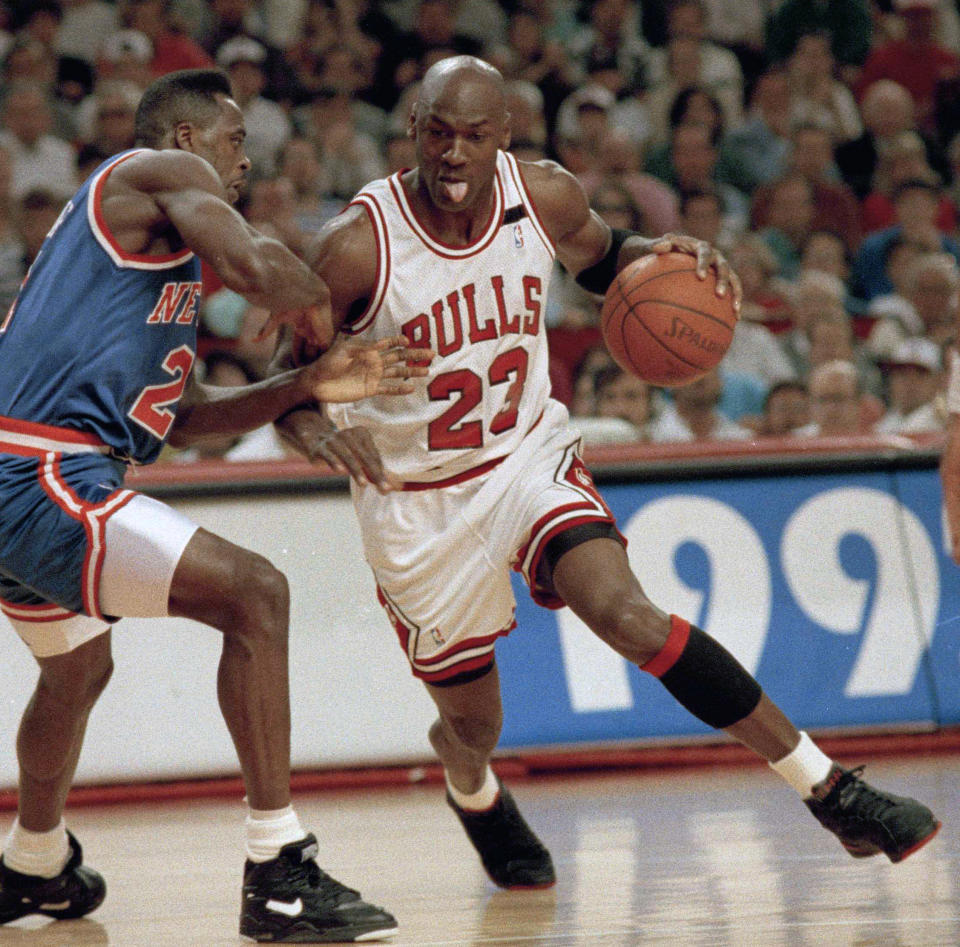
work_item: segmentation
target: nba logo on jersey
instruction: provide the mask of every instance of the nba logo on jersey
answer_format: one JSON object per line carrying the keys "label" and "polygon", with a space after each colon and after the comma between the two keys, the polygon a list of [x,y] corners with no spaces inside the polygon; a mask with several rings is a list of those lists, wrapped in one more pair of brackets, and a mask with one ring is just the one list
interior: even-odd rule
{"label": "nba logo on jersey", "polygon": [[517,223],[514,227],[513,235],[515,247],[519,249],[524,246],[524,238],[522,228],[520,223]]}
{"label": "nba logo on jersey", "polygon": [[445,639],[446,640],[439,629],[440,628],[434,628],[429,632],[437,645],[441,645],[445,643]]}

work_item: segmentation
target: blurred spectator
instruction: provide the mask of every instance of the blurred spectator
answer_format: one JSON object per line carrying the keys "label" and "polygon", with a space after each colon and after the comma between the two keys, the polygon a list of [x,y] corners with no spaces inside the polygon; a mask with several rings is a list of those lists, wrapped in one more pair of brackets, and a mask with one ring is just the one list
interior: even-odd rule
{"label": "blurred spectator", "polygon": [[778,340],[799,377],[806,377],[810,368],[810,329],[815,320],[824,316],[832,317],[839,321],[844,320],[846,288],[842,280],[831,274],[814,270],[802,271],[793,285],[790,312],[791,324],[787,330],[778,336]]}
{"label": "blurred spectator", "polygon": [[648,440],[648,428],[652,413],[652,392],[650,386],[643,380],[625,371],[616,364],[610,364],[598,370],[594,376],[594,410],[592,416],[577,417],[574,422],[586,446],[596,446],[615,443],[636,443]]}
{"label": "blurred spectator", "polygon": [[[799,174],[810,183],[813,212],[809,225],[812,230],[826,230],[841,235],[847,252],[853,253],[861,242],[860,205],[850,187],[840,180],[833,158],[833,150],[829,135],[825,130],[814,125],[798,125],[791,131],[791,145],[787,163],[788,173]],[[751,204],[751,226],[757,230],[769,224],[770,207],[778,186],[777,181],[759,186],[754,192]]]}
{"label": "blurred spectator", "polygon": [[98,58],[103,37],[107,36],[117,30],[117,13],[115,5],[101,0],[60,0],[63,16],[57,33],[56,48],[61,55],[75,57],[93,65]]}
{"label": "blurred spectator", "polygon": [[10,46],[3,61],[3,76],[6,83],[12,83],[18,81],[29,81],[39,84],[46,94],[52,94],[55,86],[58,68],[57,56],[50,47],[26,33],[19,33]]}
{"label": "blurred spectator", "polygon": [[914,433],[945,430],[947,416],[944,404],[939,396],[941,385],[942,365],[941,348],[930,339],[918,338],[903,340],[882,364],[887,386],[887,410],[875,426],[877,433]]}
{"label": "blurred spectator", "polygon": [[149,39],[153,54],[149,64],[153,76],[159,76],[175,70],[190,68],[206,68],[214,65],[212,58],[191,38],[175,29],[167,0],[118,0],[118,10],[121,24],[127,29],[138,31]]}
{"label": "blurred spectator", "polygon": [[335,43],[326,50],[319,62],[316,75],[319,90],[334,89],[351,98],[351,110],[357,129],[380,144],[386,140],[388,115],[382,108],[366,100],[367,80],[359,48],[345,43]]}
{"label": "blurred spectator", "polygon": [[955,51],[945,48],[935,39],[937,0],[893,0],[894,9],[904,21],[903,37],[890,40],[873,49],[864,64],[857,86],[861,92],[880,79],[893,80],[905,88],[913,98],[917,124],[931,134],[935,132],[934,113],[935,90],[939,81],[956,78],[960,73],[960,59]]}
{"label": "blurred spectator", "polygon": [[615,96],[607,88],[593,84],[589,84],[577,90],[565,99],[558,110],[555,146],[563,164],[575,174],[580,175],[595,168],[600,160],[601,140],[613,127],[610,115],[615,103]]}
{"label": "blurred spectator", "polygon": [[[279,154],[279,172],[292,188],[293,214],[297,226],[305,236],[316,232],[342,208],[342,201],[329,199],[323,194],[319,158],[315,144],[306,138],[296,136],[289,139]],[[392,172],[400,168],[390,168]]]}
{"label": "blurred spectator", "polygon": [[284,177],[255,178],[250,187],[249,198],[244,209],[244,213],[247,219],[256,229],[281,241],[298,255],[302,255],[308,235],[300,227],[298,222],[296,197],[293,183]]}
{"label": "blurred spectator", "polygon": [[[200,51],[212,60],[221,46],[230,39],[244,36],[255,39],[265,48],[266,54],[262,67],[266,77],[265,96],[277,102],[290,103],[302,100],[295,71],[286,60],[283,52],[270,41],[266,24],[261,9],[261,5],[253,0],[209,0],[210,21],[199,42]],[[191,46],[198,46],[191,39]]]}
{"label": "blurred spectator", "polygon": [[510,115],[511,127],[511,141],[518,140],[545,149],[548,137],[543,95],[539,88],[534,84],[525,80],[506,80],[504,87],[506,108]]}
{"label": "blurred spectator", "polygon": [[152,64],[153,54],[153,46],[149,38],[139,30],[121,29],[104,38],[97,63],[97,74],[102,79],[112,79],[132,82],[142,90],[154,79]]}
{"label": "blurred spectator", "polygon": [[889,248],[896,242],[903,240],[926,252],[946,252],[960,260],[960,244],[938,230],[935,223],[939,208],[939,189],[928,181],[912,179],[901,183],[894,191],[893,198],[897,222],[895,226],[874,233],[866,237],[854,259],[851,276],[851,289],[856,296],[868,301],[879,295],[892,292],[893,286],[886,269]]}
{"label": "blurred spectator", "polygon": [[17,226],[15,201],[11,195],[12,173],[12,160],[6,149],[0,147],[0,312],[5,315],[17,292],[26,273],[25,248],[18,232]]}
{"label": "blurred spectator", "polygon": [[882,377],[873,360],[862,344],[856,339],[850,315],[841,309],[822,311],[813,318],[807,331],[809,339],[808,373],[823,364],[837,360],[848,361],[855,365],[859,378],[859,387],[862,392],[869,395],[879,407],[883,391]]}
{"label": "blurred spectator", "polygon": [[801,272],[808,270],[816,270],[830,274],[846,282],[849,277],[850,265],[850,258],[843,239],[834,231],[817,229],[810,232],[804,242],[801,254]]}
{"label": "blurred spectator", "polygon": [[572,395],[569,405],[571,416],[578,417],[596,416],[596,378],[600,372],[616,365],[605,345],[599,339],[599,332],[594,335],[596,341],[582,350],[571,373],[572,379]]}
{"label": "blurred spectator", "polygon": [[63,140],[50,133],[52,114],[50,102],[42,86],[34,81],[17,80],[7,88],[2,107],[2,130],[0,134],[0,146],[6,149],[12,160],[12,176],[11,193],[16,198],[21,198],[30,190],[40,188],[65,198],[70,197],[76,188],[76,181],[73,149]]}
{"label": "blurred spectator", "polygon": [[641,232],[650,232],[644,221],[642,212],[629,191],[622,183],[612,180],[602,180],[588,195],[590,206],[610,227]]}
{"label": "blurred spectator", "polygon": [[234,98],[243,113],[246,131],[245,148],[255,174],[270,175],[275,173],[277,155],[292,133],[292,125],[284,109],[275,102],[265,98],[262,94],[266,86],[264,67],[267,54],[266,48],[256,40],[246,36],[237,36],[221,45],[216,52],[216,63],[228,73]]}
{"label": "blurred spectator", "polygon": [[273,354],[276,342],[276,333],[271,333],[262,339],[258,336],[268,317],[268,312],[247,302],[242,296],[228,289],[224,288],[211,293],[204,299],[200,314],[200,354],[205,357],[211,351],[228,351],[239,358],[258,377],[262,377]]}
{"label": "blurred spectator", "polygon": [[807,386],[800,380],[785,380],[772,385],[767,394],[764,404],[764,410],[755,428],[755,433],[764,437],[780,437],[792,435],[810,422],[810,400]]}
{"label": "blurred spectator", "polygon": [[[911,179],[926,180],[935,186],[939,183],[939,178],[929,164],[924,142],[917,132],[905,131],[895,135],[887,150],[880,158],[874,173],[872,191],[863,199],[862,210],[863,231],[867,233],[893,226],[897,221],[892,195],[901,184]],[[957,224],[957,208],[946,194],[941,194],[935,224],[938,229],[945,233],[953,233]]]}
{"label": "blurred spectator", "polygon": [[656,177],[642,171],[642,149],[632,141],[627,133],[615,127],[604,132],[599,140],[597,160],[593,166],[580,175],[580,180],[589,194],[602,181],[612,181],[618,183],[628,190],[634,203],[638,206],[649,235],[676,231],[679,225],[678,203],[675,193]]}
{"label": "blurred spectator", "polygon": [[324,195],[346,201],[370,180],[382,177],[385,169],[384,161],[376,142],[357,128],[350,96],[337,89],[327,88],[317,94],[312,103],[297,110],[294,119],[299,132],[314,144],[320,159],[320,185]]}
{"label": "blurred spectator", "polygon": [[507,42],[486,49],[485,58],[500,69],[506,79],[533,83],[540,91],[543,97],[544,114],[549,127],[553,127],[560,104],[572,90],[576,81],[573,68],[567,57],[563,44],[550,36],[548,24],[544,22],[532,6],[522,3],[513,8],[509,18]]}
{"label": "blurred spectator", "polygon": [[841,436],[865,433],[861,418],[861,391],[857,369],[850,361],[836,360],[822,364],[812,371],[808,382],[810,401],[810,422],[793,433],[799,436]]}
{"label": "blurred spectator", "polygon": [[722,107],[728,129],[739,126],[743,112],[743,76],[739,61],[733,52],[707,39],[706,4],[701,0],[670,0],[667,4],[667,27],[668,41],[665,47],[650,50],[646,58],[646,82],[653,91],[663,84],[672,84],[675,92],[692,85],[702,87],[714,96]]}
{"label": "blurred spectator", "polygon": [[105,79],[98,83],[93,94],[82,103],[78,111],[78,121],[80,140],[96,149],[100,155],[109,156],[134,147],[134,117],[143,91],[131,81],[115,79]]}
{"label": "blurred spectator", "polygon": [[743,293],[740,317],[770,325],[773,331],[780,331],[786,328],[790,316],[788,299],[777,285],[778,265],[775,255],[759,235],[748,233],[738,238],[728,252],[728,260],[741,281]]}
{"label": "blurred spectator", "polygon": [[680,232],[710,243],[723,251],[728,251],[735,241],[735,235],[725,232],[723,228],[722,207],[720,196],[715,189],[688,191],[681,194],[680,207]]}
{"label": "blurred spectator", "polygon": [[838,146],[836,150],[837,165],[843,178],[861,201],[870,191],[879,156],[887,151],[897,133],[910,130],[917,131],[924,141],[930,166],[945,180],[950,173],[943,151],[932,137],[916,128],[914,103],[910,94],[904,87],[889,79],[880,79],[863,91],[860,104],[865,130],[861,136]]}
{"label": "blurred spectator", "polygon": [[648,48],[641,35],[639,20],[639,4],[632,0],[597,0],[585,7],[587,21],[570,36],[566,45],[567,52],[576,68],[580,69],[581,79],[598,64],[611,64],[621,75],[628,87],[640,86],[644,77],[644,61],[647,55]]}
{"label": "blurred spectator", "polygon": [[739,176],[736,182],[745,192],[752,192],[758,185],[775,180],[784,173],[791,147],[790,134],[791,108],[789,83],[785,71],[779,68],[767,71],[757,79],[751,98],[749,111],[742,126],[729,130],[724,146],[732,162],[738,169]]}
{"label": "blurred spectator", "polygon": [[811,32],[800,36],[787,64],[787,76],[790,90],[791,108],[790,120],[793,126],[812,124],[824,129],[833,141],[840,142],[855,139],[863,133],[863,127],[858,107],[850,89],[835,77],[835,64],[830,47],[830,36],[824,32]]}
{"label": "blurred spectator", "polygon": [[757,380],[766,391],[771,385],[798,377],[796,371],[772,332],[761,322],[742,314],[735,327],[732,341],[722,361],[723,371],[747,375]]}
{"label": "blurred spectator", "polygon": [[680,125],[672,131],[669,149],[662,164],[658,161],[648,161],[647,170],[675,189],[677,193],[714,190],[720,195],[723,205],[724,228],[728,233],[738,235],[746,229],[749,205],[746,195],[729,183],[721,179],[718,173],[718,142],[707,127],[701,124],[690,123]]}
{"label": "blurred spectator", "polygon": [[850,82],[866,59],[870,49],[872,24],[869,0],[785,0],[767,20],[765,49],[771,62],[783,62],[793,53],[801,36],[814,32],[824,32],[830,36],[833,59],[841,66],[843,82]]}
{"label": "blurred spectator", "polygon": [[790,173],[776,182],[772,187],[766,212],[767,225],[759,232],[777,259],[779,272],[784,279],[794,279],[799,273],[802,248],[812,228],[814,216],[813,189],[806,178],[796,173]]}
{"label": "blurred spectator", "polygon": [[739,440],[750,439],[753,435],[748,429],[732,421],[719,410],[723,387],[723,380],[719,369],[714,369],[702,378],[689,384],[672,389],[672,400],[666,403],[650,427],[650,439],[655,442],[670,442],[700,440]]}
{"label": "blurred spectator", "polygon": [[919,253],[910,257],[904,267],[898,306],[888,299],[885,307],[877,307],[874,311],[878,318],[871,331],[866,344],[876,359],[889,359],[903,341],[914,337],[923,336],[942,346],[953,341],[960,304],[960,270],[954,257],[943,253]]}
{"label": "blurred spectator", "polygon": [[17,225],[19,236],[24,248],[24,262],[28,268],[35,259],[47,234],[56,222],[67,199],[49,190],[35,188],[27,192],[20,201],[17,210]]}

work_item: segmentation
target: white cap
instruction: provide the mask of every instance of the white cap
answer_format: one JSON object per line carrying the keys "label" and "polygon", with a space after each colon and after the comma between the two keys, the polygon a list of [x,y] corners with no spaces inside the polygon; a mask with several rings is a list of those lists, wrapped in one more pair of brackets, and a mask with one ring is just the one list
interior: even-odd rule
{"label": "white cap", "polygon": [[940,371],[942,367],[941,348],[933,341],[923,337],[915,337],[906,339],[900,342],[889,357],[883,360],[884,365],[888,367],[903,366],[913,366],[922,368],[934,373]]}
{"label": "white cap", "polygon": [[246,62],[258,65],[262,64],[267,56],[267,50],[261,43],[249,36],[237,36],[223,43],[216,51],[216,62],[223,68],[228,68],[238,62]]}

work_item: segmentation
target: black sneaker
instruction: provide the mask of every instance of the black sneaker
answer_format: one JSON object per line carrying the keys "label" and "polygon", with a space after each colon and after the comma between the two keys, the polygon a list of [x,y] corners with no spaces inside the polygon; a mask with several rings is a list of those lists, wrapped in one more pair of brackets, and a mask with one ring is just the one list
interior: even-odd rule
{"label": "black sneaker", "polygon": [[499,793],[495,802],[489,809],[478,812],[464,810],[457,805],[448,791],[445,798],[458,817],[477,852],[491,880],[500,887],[508,889],[546,888],[555,885],[556,878],[550,854],[527,824],[519,812],[511,794],[498,778]]}
{"label": "black sneaker", "polygon": [[97,908],[104,900],[106,887],[103,877],[93,869],[82,865],[82,848],[74,836],[67,831],[71,854],[61,873],[51,879],[20,873],[7,867],[0,855],[0,925],[31,914],[41,914],[57,919],[71,919],[83,917]]}
{"label": "black sneaker", "polygon": [[859,778],[864,766],[847,771],[835,763],[827,778],[815,786],[813,796],[804,802],[822,825],[837,836],[846,850],[856,859],[883,853],[894,863],[901,861],[930,841],[942,825],[927,807],[910,798],[901,797],[878,790]]}
{"label": "black sneaker", "polygon": [[311,833],[303,840],[285,845],[277,858],[263,863],[245,862],[240,923],[240,934],[259,942],[330,943],[369,941],[392,936],[398,932],[397,922],[390,914],[361,900],[360,893],[345,886],[320,869],[314,860],[318,853],[317,840]]}

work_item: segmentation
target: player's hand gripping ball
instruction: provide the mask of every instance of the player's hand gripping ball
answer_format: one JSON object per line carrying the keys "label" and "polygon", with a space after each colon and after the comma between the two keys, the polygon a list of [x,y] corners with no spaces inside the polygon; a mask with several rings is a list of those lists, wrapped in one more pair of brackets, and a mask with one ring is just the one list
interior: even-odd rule
{"label": "player's hand gripping ball", "polygon": [[729,347],[738,317],[730,290],[723,296],[716,295],[716,273],[712,268],[702,280],[696,275],[696,258],[689,254],[673,251],[659,254],[651,253],[631,262],[617,274],[606,293],[601,314],[601,327],[606,344],[615,361],[625,370],[654,385],[668,387],[688,384],[704,376],[719,363]]}

